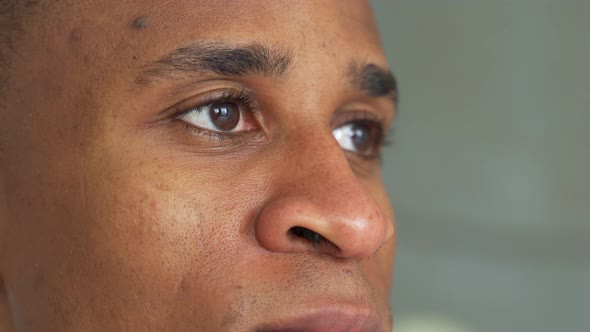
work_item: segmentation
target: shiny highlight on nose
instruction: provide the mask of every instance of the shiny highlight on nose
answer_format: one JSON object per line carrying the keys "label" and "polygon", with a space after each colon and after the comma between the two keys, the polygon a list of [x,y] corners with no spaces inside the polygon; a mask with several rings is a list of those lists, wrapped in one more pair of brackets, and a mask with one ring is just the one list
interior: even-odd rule
{"label": "shiny highlight on nose", "polygon": [[365,258],[374,254],[384,242],[391,238],[393,234],[393,223],[381,213],[374,202],[368,202],[368,195],[361,195],[345,209],[340,206],[327,205],[321,206],[300,195],[288,195],[267,202],[260,211],[255,221],[255,235],[258,242],[266,249],[272,252],[312,252],[329,255],[340,258]]}

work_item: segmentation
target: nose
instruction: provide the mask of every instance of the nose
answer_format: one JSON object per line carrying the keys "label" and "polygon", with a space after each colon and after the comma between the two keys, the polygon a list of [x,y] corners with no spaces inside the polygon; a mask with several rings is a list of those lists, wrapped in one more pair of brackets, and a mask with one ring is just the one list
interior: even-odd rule
{"label": "nose", "polygon": [[331,154],[323,153],[314,155],[319,162],[314,161],[312,156],[300,154],[297,161],[287,162],[292,165],[310,165],[306,167],[287,167],[282,176],[284,183],[283,190],[265,203],[259,212],[254,222],[256,240],[266,249],[273,252],[316,252],[342,258],[362,258],[370,256],[378,250],[384,242],[393,237],[394,229],[392,217],[387,217],[371,194],[352,170],[340,148],[336,147],[337,151]]}

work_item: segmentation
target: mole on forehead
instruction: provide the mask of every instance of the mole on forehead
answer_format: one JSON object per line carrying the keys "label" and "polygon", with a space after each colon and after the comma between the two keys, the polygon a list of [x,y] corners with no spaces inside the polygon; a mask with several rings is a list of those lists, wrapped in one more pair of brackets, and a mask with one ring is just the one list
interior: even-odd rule
{"label": "mole on forehead", "polygon": [[147,17],[143,16],[139,16],[139,17],[134,18],[131,23],[131,27],[135,29],[140,30],[144,29],[149,25],[149,21]]}

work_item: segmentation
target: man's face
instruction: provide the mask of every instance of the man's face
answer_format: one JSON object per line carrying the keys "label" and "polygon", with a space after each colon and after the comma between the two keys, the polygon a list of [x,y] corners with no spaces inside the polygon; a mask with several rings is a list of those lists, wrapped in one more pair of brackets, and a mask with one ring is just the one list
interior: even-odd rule
{"label": "man's face", "polygon": [[0,206],[0,274],[3,290],[0,295],[13,326],[20,330],[66,330],[341,331],[378,331],[392,329],[388,304],[394,249],[393,214],[381,180],[379,154],[382,138],[394,116],[395,84],[390,76],[368,4],[363,1],[119,1],[66,1],[42,3],[28,25],[13,62],[2,133],[1,181],[5,198]]}

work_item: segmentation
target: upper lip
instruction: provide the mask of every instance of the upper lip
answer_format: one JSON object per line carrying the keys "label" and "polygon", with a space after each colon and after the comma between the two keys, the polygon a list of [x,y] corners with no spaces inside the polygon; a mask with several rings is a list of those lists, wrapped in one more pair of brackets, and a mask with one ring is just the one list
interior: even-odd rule
{"label": "upper lip", "polygon": [[269,324],[264,324],[255,329],[256,332],[338,332],[342,332],[346,331],[351,332],[372,332],[383,331],[383,327],[382,322],[374,311],[351,307],[346,308],[340,307],[324,308],[312,310],[301,314],[279,319]]}

